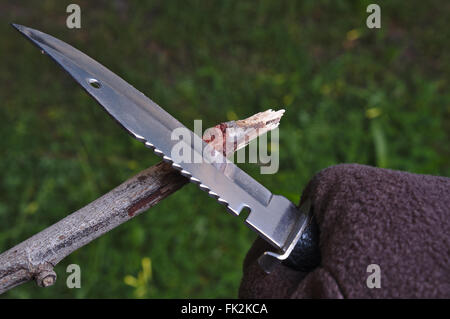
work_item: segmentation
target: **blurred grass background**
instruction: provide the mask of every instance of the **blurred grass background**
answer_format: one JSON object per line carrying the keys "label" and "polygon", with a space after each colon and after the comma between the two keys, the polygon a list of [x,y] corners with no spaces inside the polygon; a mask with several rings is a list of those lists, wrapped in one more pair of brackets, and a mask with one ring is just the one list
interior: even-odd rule
{"label": "blurred grass background", "polygon": [[[243,118],[269,108],[287,109],[280,126],[280,171],[275,175],[260,175],[256,165],[242,165],[248,172],[273,191],[298,202],[302,188],[317,171],[333,164],[354,162],[420,173],[449,176],[450,80],[449,27],[450,3],[439,1],[377,1],[382,11],[382,28],[370,30],[365,26],[367,1],[129,1],[76,1],[82,8],[82,29],[66,29],[66,6],[74,1],[2,1],[0,5],[0,173],[0,252],[8,249],[100,196],[141,170],[157,162],[158,158],[141,144],[131,138],[49,58],[43,55],[8,24],[13,22],[36,28],[72,44],[111,69],[192,128],[194,119],[202,119],[204,129],[226,120]],[[75,252],[55,267],[59,278],[55,286],[45,289],[29,283],[5,293],[1,298],[107,298],[236,297],[241,275],[242,261],[255,236],[236,218],[230,217],[223,208],[192,184],[149,211]],[[72,263],[80,264],[82,272],[82,289],[67,289],[65,268]]]}

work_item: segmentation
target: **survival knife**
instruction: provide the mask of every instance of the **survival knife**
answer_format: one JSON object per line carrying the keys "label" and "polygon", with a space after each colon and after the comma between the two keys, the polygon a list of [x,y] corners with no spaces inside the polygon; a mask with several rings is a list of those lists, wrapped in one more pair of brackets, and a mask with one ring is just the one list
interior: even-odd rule
{"label": "survival knife", "polygon": [[[311,263],[312,259],[316,260],[317,242],[317,232],[312,217],[309,200],[299,208],[283,196],[275,195],[218,152],[203,152],[207,145],[204,141],[158,105],[134,87],[93,59],[63,41],[37,30],[20,25],[12,24],[16,29],[55,61],[127,131],[165,161],[223,205],[234,215],[238,215],[245,207],[251,211],[244,222],[261,237],[274,247],[275,251],[266,251],[258,260],[263,269],[269,273],[277,263],[283,261],[293,268],[305,271],[315,267],[317,262]],[[192,138],[181,141],[195,154],[202,156],[205,160],[188,163],[170,157],[174,145],[181,142],[172,140],[171,133],[177,128],[184,128]],[[300,259],[309,258],[305,263]]]}

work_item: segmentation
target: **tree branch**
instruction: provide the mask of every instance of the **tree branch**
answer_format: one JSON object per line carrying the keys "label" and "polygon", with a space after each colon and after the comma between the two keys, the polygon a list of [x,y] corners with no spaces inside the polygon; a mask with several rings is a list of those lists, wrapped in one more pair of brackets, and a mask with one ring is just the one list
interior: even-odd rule
{"label": "tree branch", "polygon": [[[185,185],[190,181],[181,175],[167,163],[161,162],[139,173],[101,197],[49,227],[5,252],[0,255],[0,294],[18,285],[34,279],[39,286],[45,287],[53,285],[56,280],[56,274],[53,269],[59,262],[74,251],[125,222],[147,210]],[[284,110],[276,112],[268,110],[244,120],[227,122],[217,125],[225,134],[224,141],[230,132],[224,130],[225,127],[229,130],[239,128],[241,132],[237,143],[233,143],[234,147],[225,149],[230,151],[227,155],[221,148],[225,143],[213,146],[227,156],[248,144],[249,141],[278,126]]]}

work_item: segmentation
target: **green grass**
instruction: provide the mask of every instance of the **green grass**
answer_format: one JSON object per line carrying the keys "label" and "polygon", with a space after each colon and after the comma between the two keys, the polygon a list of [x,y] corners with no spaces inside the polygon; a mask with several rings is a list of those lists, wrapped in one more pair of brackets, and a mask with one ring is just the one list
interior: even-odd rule
{"label": "green grass", "polygon": [[[205,128],[235,117],[243,118],[269,108],[286,108],[280,128],[280,171],[275,175],[259,175],[257,166],[250,164],[241,166],[270,189],[297,202],[305,185],[318,170],[337,163],[354,162],[427,174],[450,176],[450,99],[449,4],[441,1],[378,1],[382,9],[382,29],[370,30],[365,27],[367,1],[191,1],[134,1],[77,1],[82,10],[82,30],[70,30],[65,27],[67,1],[3,1],[0,5],[0,251],[4,251],[100,196],[141,170],[157,162],[158,158],[142,145],[131,138],[57,66],[8,25],[13,22],[36,28],[68,42],[102,63],[138,88],[192,129],[194,119],[203,119]],[[236,297],[241,275],[242,261],[255,235],[196,187],[189,185],[142,215],[75,252],[55,267],[59,277],[54,287],[43,289],[30,282],[5,293],[1,298],[107,298]],[[80,264],[82,272],[82,289],[66,288],[66,266],[72,263]],[[141,282],[138,289],[126,284],[123,278],[143,273],[142,259],[151,259],[151,276]]]}

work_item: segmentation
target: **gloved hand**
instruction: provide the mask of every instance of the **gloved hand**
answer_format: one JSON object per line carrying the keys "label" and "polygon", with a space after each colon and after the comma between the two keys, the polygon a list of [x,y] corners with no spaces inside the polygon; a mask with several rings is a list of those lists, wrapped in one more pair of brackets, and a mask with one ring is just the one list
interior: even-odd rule
{"label": "gloved hand", "polygon": [[244,262],[243,277],[239,292],[239,298],[450,298],[450,178],[414,174],[353,164],[344,164],[328,168],[318,173],[309,183],[303,193],[301,203],[307,199],[311,200],[314,214],[319,230],[319,244],[321,255],[321,264],[309,273],[295,271],[282,264],[278,265],[271,274],[265,274],[258,264],[257,259],[264,251],[272,249],[261,239],[257,239],[248,253]]}

